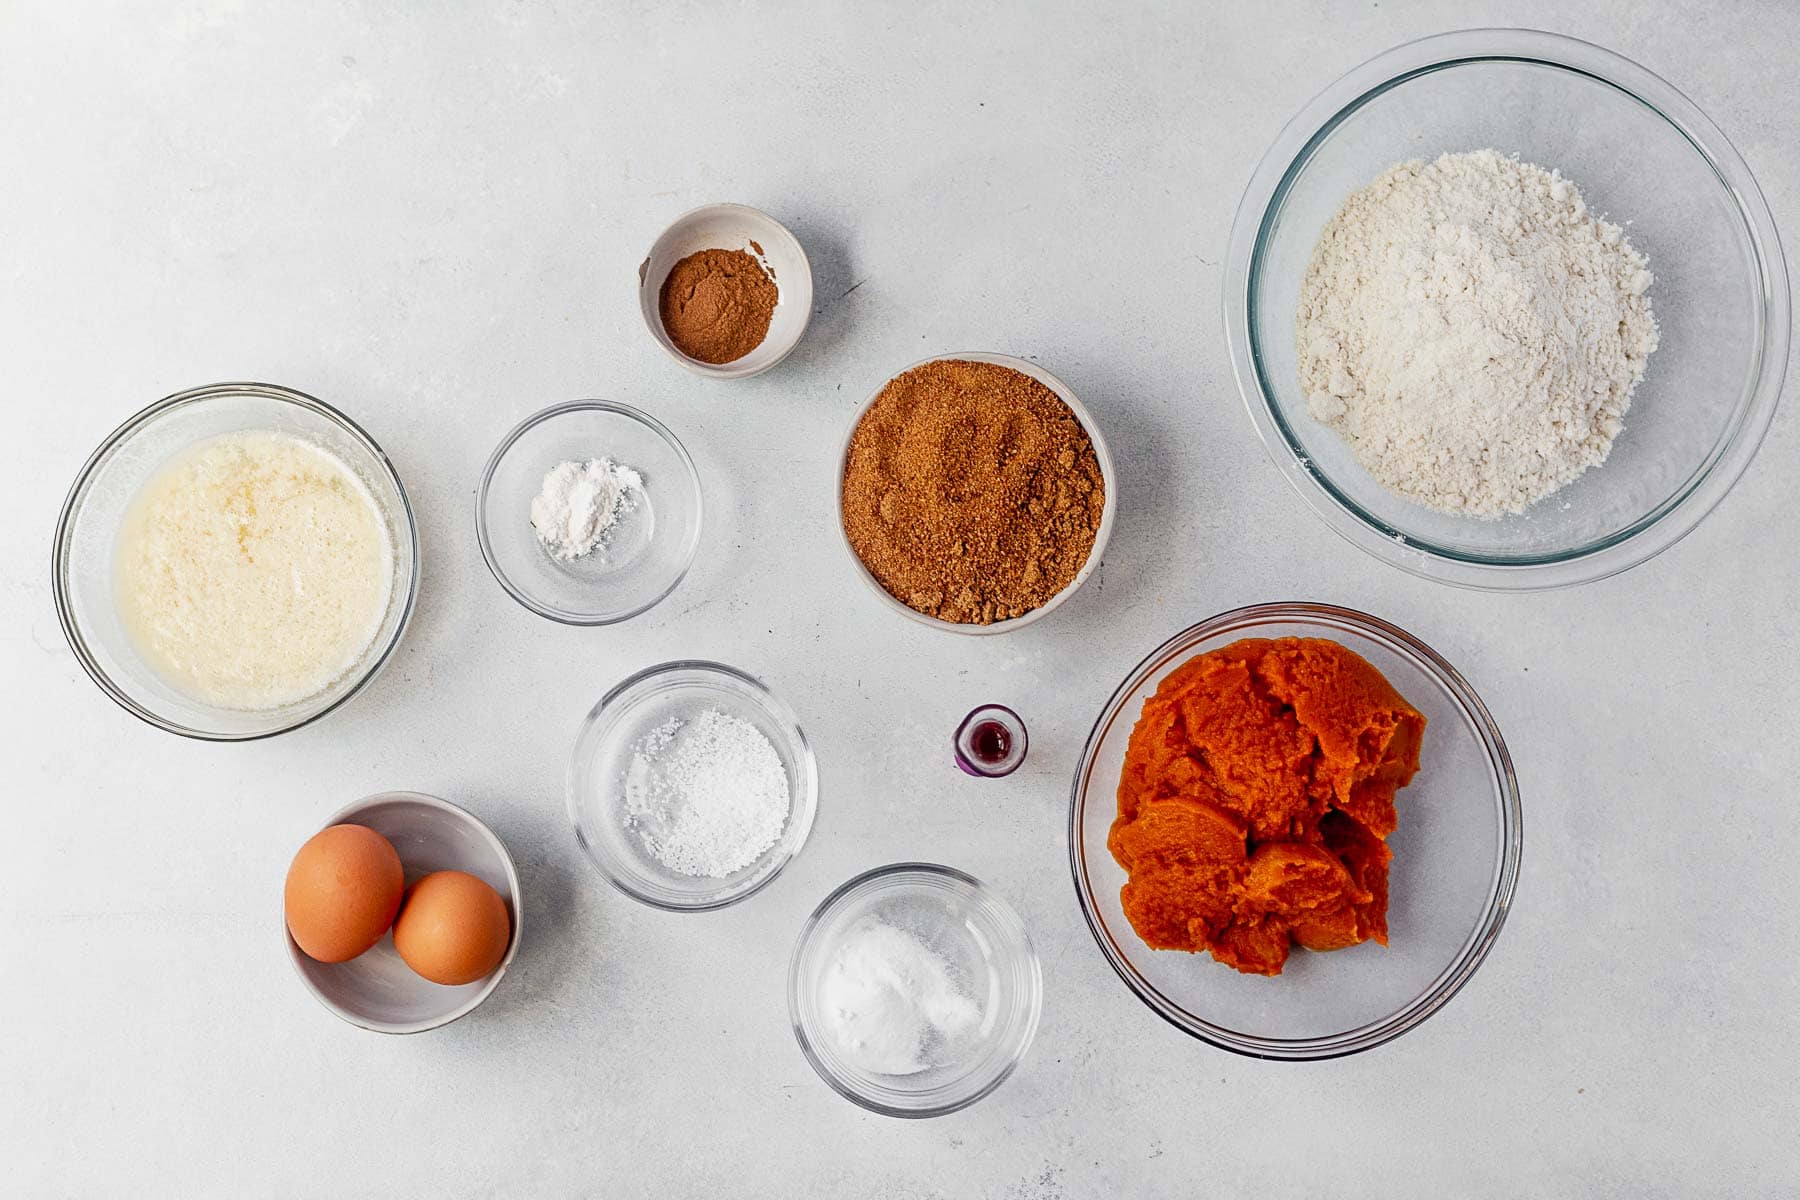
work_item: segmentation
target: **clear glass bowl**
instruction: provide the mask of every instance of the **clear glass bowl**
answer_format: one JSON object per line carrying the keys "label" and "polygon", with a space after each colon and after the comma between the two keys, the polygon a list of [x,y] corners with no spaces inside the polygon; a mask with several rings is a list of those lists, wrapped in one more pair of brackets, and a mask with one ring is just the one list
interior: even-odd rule
{"label": "clear glass bowl", "polygon": [[[1333,84],[1289,123],[1258,166],[1237,213],[1225,275],[1224,318],[1239,387],[1268,452],[1312,507],[1342,536],[1384,560],[1423,577],[1483,589],[1534,589],[1591,581],[1645,562],[1695,527],[1745,471],[1773,417],[1786,365],[1791,324],[1786,268],[1772,219],[1749,170],[1718,129],[1668,83],[1616,54],[1570,38],[1523,30],[1473,30],[1424,39],[1383,54]],[[1662,336],[1607,461],[1520,515],[1491,520],[1461,518],[1409,503],[1376,484],[1336,433],[1311,417],[1298,378],[1295,321],[1300,285],[1320,232],[1346,197],[1401,161],[1489,147],[1562,172],[1578,186],[1591,209],[1621,223],[1656,275],[1650,294]]]}
{"label": "clear glass bowl", "polygon": [[[528,417],[504,437],[490,458],[477,495],[476,526],[481,552],[497,582],[521,605],[544,617],[570,625],[602,625],[622,621],[646,611],[671,593],[686,575],[697,550],[702,520],[702,492],[692,459],[670,431],[651,416],[625,404],[586,399],[554,406]],[[639,471],[644,486],[619,518],[600,549],[571,561],[557,561],[546,551],[530,521],[531,502],[540,493],[546,473],[562,462],[606,458]]]}
{"label": "clear glass bowl", "polygon": [[[1042,1005],[1042,972],[1024,923],[1007,903],[973,877],[948,867],[922,863],[903,863],[877,868],[849,880],[825,899],[804,925],[789,968],[789,1015],[802,1052],[821,1077],[842,1096],[866,1108],[889,1116],[919,1118],[943,1115],[967,1107],[999,1087],[1022,1059],[1035,1036]],[[967,995],[981,1003],[981,1025],[963,1054],[910,1076],[873,1074],[841,1056],[822,1027],[818,998],[823,975],[847,930],[869,915],[912,933],[948,962]]]}
{"label": "clear glass bowl", "polygon": [[[165,731],[204,740],[239,741],[269,736],[303,726],[340,706],[369,683],[389,659],[413,612],[418,584],[419,543],[413,513],[397,472],[379,446],[348,417],[313,397],[272,384],[222,383],[181,392],[150,405],[115,430],[84,464],[63,507],[55,535],[53,589],[60,622],[76,658],[101,689],[128,712]],[[118,615],[114,591],[114,559],[117,534],[127,510],[145,484],[171,457],[200,440],[239,430],[274,430],[304,438],[328,449],[355,472],[374,497],[388,527],[394,562],[388,609],[374,638],[358,663],[323,691],[275,710],[244,711],[219,708],[196,701],[172,687],[140,657]]]}
{"label": "clear glass bowl", "polygon": [[[754,677],[723,664],[692,660],[668,662],[637,673],[610,690],[588,715],[578,734],[567,775],[567,809],[579,844],[604,877],[626,895],[654,907],[674,911],[706,911],[739,902],[768,884],[803,847],[816,815],[818,784],[815,756],[791,709]],[[780,756],[789,784],[790,810],[781,836],[751,864],[725,878],[701,878],[681,874],[666,867],[648,851],[639,832],[628,824],[624,782],[634,752],[650,733],[673,717],[684,721],[710,708],[756,725]]]}
{"label": "clear glass bowl", "polygon": [[[1510,759],[1498,730],[1474,691],[1439,654],[1399,628],[1362,613],[1322,604],[1294,602],[1254,606],[1222,614],[1177,634],[1137,666],[1111,697],[1088,739],[1074,778],[1069,831],[1072,868],[1080,905],[1105,957],[1138,997],[1176,1027],[1215,1046],[1262,1059],[1322,1059],[1363,1051],[1398,1037],[1437,1012],[1478,969],[1501,930],[1518,880],[1521,846],[1520,798]],[[1126,877],[1106,847],[1127,743],[1145,700],[1169,673],[1193,657],[1245,637],[1330,638],[1365,658],[1427,719],[1420,772],[1398,796],[1399,826],[1391,838],[1389,946],[1370,943],[1322,954],[1296,950],[1280,976],[1245,976],[1203,954],[1150,949],[1140,940],[1122,911],[1119,894]]]}

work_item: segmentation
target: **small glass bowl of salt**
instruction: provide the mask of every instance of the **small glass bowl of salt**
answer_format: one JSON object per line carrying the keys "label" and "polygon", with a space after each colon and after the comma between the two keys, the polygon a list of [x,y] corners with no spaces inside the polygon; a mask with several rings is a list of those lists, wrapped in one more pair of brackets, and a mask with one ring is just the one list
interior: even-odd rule
{"label": "small glass bowl of salt", "polygon": [[645,612],[675,589],[693,562],[701,530],[702,496],[696,467],[678,439],[654,417],[622,403],[584,399],[555,406],[528,417],[505,436],[490,457],[477,495],[476,532],[485,561],[500,585],[525,608],[550,619],[572,625],[605,625]]}
{"label": "small glass bowl of salt", "polygon": [[1042,1005],[1042,971],[1025,926],[1014,910],[992,890],[962,871],[935,864],[899,863],[871,870],[848,881],[827,897],[804,926],[789,967],[790,1019],[804,1055],[829,1086],[854,1103],[884,1115],[913,1118],[940,1116],[969,1106],[1001,1086],[1021,1060],[1035,1036]]}
{"label": "small glass bowl of salt", "polygon": [[567,774],[567,807],[579,845],[609,883],[641,903],[669,911],[709,911],[743,900],[770,882],[797,854],[810,833],[817,807],[817,761],[791,709],[756,678],[724,664],[682,659],[637,672],[610,690],[590,712],[577,737]]}

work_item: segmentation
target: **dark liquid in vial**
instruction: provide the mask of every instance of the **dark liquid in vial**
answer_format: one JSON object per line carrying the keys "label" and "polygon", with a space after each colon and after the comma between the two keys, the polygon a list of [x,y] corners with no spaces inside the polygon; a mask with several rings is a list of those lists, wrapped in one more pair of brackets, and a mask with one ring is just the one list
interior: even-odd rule
{"label": "dark liquid in vial", "polygon": [[996,764],[1004,761],[1010,752],[1010,736],[1006,727],[996,721],[986,720],[977,724],[970,732],[969,743],[973,756],[983,763]]}

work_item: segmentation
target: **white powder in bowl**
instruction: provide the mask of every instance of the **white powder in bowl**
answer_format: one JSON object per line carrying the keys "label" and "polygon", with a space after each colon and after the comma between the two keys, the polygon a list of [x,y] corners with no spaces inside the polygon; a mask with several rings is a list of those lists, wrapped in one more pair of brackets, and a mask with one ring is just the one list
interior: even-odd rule
{"label": "white powder in bowl", "polygon": [[644,481],[636,470],[604,458],[562,462],[546,473],[538,496],[531,502],[530,519],[542,545],[555,560],[567,561],[582,557],[602,546],[616,521],[635,505],[634,491],[641,491]]}
{"label": "white powder in bowl", "polygon": [[841,1054],[863,1070],[883,1075],[912,1075],[941,1063],[948,1047],[980,1026],[981,1009],[958,985],[946,960],[913,934],[868,915],[847,930],[822,976],[819,999],[823,1026]]}
{"label": "white powder in bowl", "polygon": [[709,708],[687,722],[673,717],[649,733],[635,749],[623,780],[627,824],[636,829],[650,855],[670,870],[691,877],[724,878],[751,865],[782,836],[791,806],[789,782],[783,761],[767,737],[750,721]]}
{"label": "white powder in bowl", "polygon": [[1399,164],[1347,199],[1320,236],[1301,288],[1296,326],[1301,381],[1312,415],[1340,435],[1379,483],[1408,500],[1450,513],[1488,517],[1520,512],[1605,460],[1659,336],[1646,291],[1652,282],[1646,258],[1631,247],[1620,227],[1592,216],[1575,186],[1558,174],[1488,149]]}

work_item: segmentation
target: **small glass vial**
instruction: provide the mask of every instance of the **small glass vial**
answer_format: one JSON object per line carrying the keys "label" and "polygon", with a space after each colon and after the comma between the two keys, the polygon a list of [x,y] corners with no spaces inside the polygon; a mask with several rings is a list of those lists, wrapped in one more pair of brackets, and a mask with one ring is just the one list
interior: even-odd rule
{"label": "small glass vial", "polygon": [[1017,769],[1025,759],[1028,743],[1025,725],[1013,710],[999,705],[985,705],[975,709],[964,718],[954,734],[953,746],[956,765],[968,775],[987,778],[1003,777]]}

